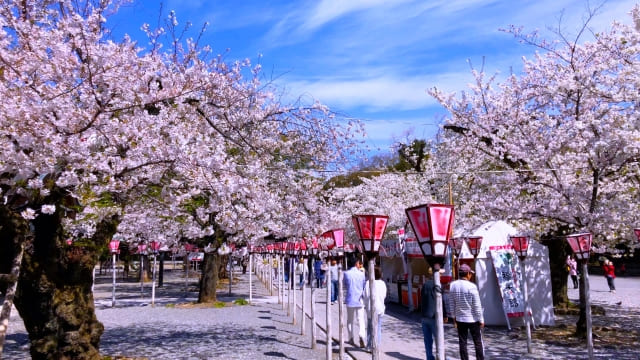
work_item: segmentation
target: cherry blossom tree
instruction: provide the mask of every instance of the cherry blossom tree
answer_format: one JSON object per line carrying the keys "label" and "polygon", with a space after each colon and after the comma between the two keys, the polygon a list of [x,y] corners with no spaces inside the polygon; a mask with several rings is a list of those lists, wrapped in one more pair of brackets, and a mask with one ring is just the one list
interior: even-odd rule
{"label": "cherry blossom tree", "polygon": [[515,28],[510,29],[518,38],[543,50],[532,59],[525,59],[522,75],[511,74],[501,83],[479,71],[473,70],[475,82],[468,93],[457,96],[434,89],[429,92],[451,113],[444,125],[446,146],[469,162],[466,169],[478,172],[472,176],[477,193],[468,199],[478,210],[518,221],[536,232],[550,248],[555,303],[561,302],[561,294],[566,294],[566,274],[562,267],[567,250],[564,235],[574,232],[590,232],[594,234],[596,243],[610,245],[631,241],[633,224],[638,220],[637,192],[640,148],[637,139],[640,134],[636,101],[638,88],[637,73],[640,58],[638,50],[640,22],[639,10],[637,6],[632,12],[635,27],[614,23],[609,31],[593,34],[594,40],[580,43],[581,36],[589,30],[588,21],[573,40],[558,32],[559,41],[553,43],[540,40]]}
{"label": "cherry blossom tree", "polygon": [[[103,28],[109,14],[117,10],[119,3],[108,1],[64,1],[30,0],[2,2],[0,8],[0,93],[5,101],[0,108],[0,185],[4,200],[0,206],[2,224],[21,222],[11,230],[0,228],[2,254],[14,254],[20,243],[27,243],[15,302],[30,335],[32,358],[99,358],[99,340],[104,328],[95,317],[91,287],[91,271],[96,264],[98,251],[105,247],[116,231],[132,241],[140,229],[166,232],[166,242],[176,241],[175,233],[207,237],[218,229],[233,236],[253,213],[279,209],[281,218],[290,206],[308,205],[288,200],[291,188],[301,195],[308,182],[289,182],[302,168],[312,172],[339,160],[352,141],[351,132],[334,123],[331,113],[319,104],[283,106],[270,87],[260,83],[260,69],[247,62],[225,63],[192,40],[172,42],[172,49],[164,51],[159,37],[164,31],[147,29],[152,47],[144,51],[128,38],[116,43],[106,37]],[[188,221],[160,221],[183,211],[186,203],[200,197],[207,199],[193,207],[196,217]],[[242,227],[246,237],[259,236],[265,228],[254,225]],[[159,218],[148,216],[151,201],[166,211]],[[169,14],[168,32],[178,25],[174,13]],[[211,220],[208,225],[194,220],[201,218]],[[249,70],[254,72],[247,80],[242,76]]]}

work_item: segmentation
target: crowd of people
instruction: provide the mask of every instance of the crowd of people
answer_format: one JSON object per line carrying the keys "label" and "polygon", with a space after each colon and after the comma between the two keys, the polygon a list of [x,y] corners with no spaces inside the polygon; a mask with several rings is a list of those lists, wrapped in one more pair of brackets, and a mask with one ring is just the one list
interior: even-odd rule
{"label": "crowd of people", "polygon": [[[370,351],[373,346],[374,332],[377,346],[381,343],[387,291],[387,286],[378,267],[374,271],[374,285],[370,287],[367,275],[361,259],[352,258],[343,274],[344,303],[346,307],[348,343]],[[480,360],[484,359],[484,348],[482,336],[484,325],[483,309],[481,303],[478,287],[472,280],[475,273],[468,264],[461,264],[458,269],[458,278],[449,284],[443,304],[446,309],[444,321],[452,320],[458,334],[460,360],[469,359],[468,348],[469,336],[473,344],[476,359]],[[318,288],[329,287],[331,306],[338,302],[339,274],[339,266],[336,258],[318,258],[308,262],[300,258],[291,268],[289,259],[285,265],[285,281],[289,280],[290,271],[294,272],[300,288],[307,284]],[[434,286],[433,273],[429,273],[420,290],[420,310],[426,360],[435,360],[434,343],[437,338],[436,313],[436,293],[443,293],[442,288]],[[602,270],[611,292],[615,294],[615,279],[617,270],[609,259],[603,258],[601,262]],[[566,261],[566,270],[575,289],[579,288],[580,269],[574,256],[568,255]],[[371,298],[373,298],[373,311],[371,307]],[[374,330],[372,323],[377,324]]]}
{"label": "crowd of people", "polygon": [[[343,274],[344,301],[347,317],[347,340],[349,344],[363,348],[368,351],[372,350],[375,332],[376,346],[380,344],[382,337],[382,326],[384,318],[387,287],[379,268],[375,268],[373,288],[370,286],[366,272],[361,259],[355,258],[348,262],[348,269]],[[461,360],[468,359],[467,345],[469,334],[474,344],[476,359],[482,360],[484,352],[482,338],[482,330],[484,326],[483,312],[477,286],[471,280],[474,272],[466,263],[460,266],[458,279],[450,284],[448,307],[458,333]],[[332,306],[338,301],[339,273],[336,258],[315,259],[307,264],[301,257],[292,268],[288,258],[285,264],[285,282],[289,281],[292,269],[299,287],[303,288],[305,283],[318,288],[329,286],[331,293],[330,297]],[[436,317],[436,292],[442,290],[435,287],[431,274],[421,289],[421,303],[422,327],[427,360],[434,360],[433,343],[437,336]],[[330,283],[327,285],[326,272],[330,272]],[[376,326],[374,330],[372,316],[374,316]],[[371,298],[373,298],[373,311],[371,307]]]}

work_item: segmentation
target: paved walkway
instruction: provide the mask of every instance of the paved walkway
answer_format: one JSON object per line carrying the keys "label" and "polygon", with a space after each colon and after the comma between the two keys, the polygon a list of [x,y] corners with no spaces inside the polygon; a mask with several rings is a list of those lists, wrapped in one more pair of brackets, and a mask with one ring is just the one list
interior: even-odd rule
{"label": "paved walkway", "polygon": [[[316,348],[311,348],[311,322],[308,316],[305,321],[305,335],[301,335],[300,308],[294,325],[292,319],[292,308],[287,308],[287,297],[283,304],[278,302],[277,290],[272,294],[253,276],[253,305],[218,308],[187,306],[197,298],[197,278],[190,278],[186,287],[183,272],[166,272],[164,288],[157,288],[155,307],[150,306],[150,284],[146,283],[141,292],[140,283],[118,283],[116,307],[111,309],[111,278],[107,275],[99,276],[95,288],[96,315],[106,328],[101,340],[101,354],[142,359],[254,359],[273,358],[296,359],[325,359],[326,289],[314,290],[318,327]],[[484,332],[487,359],[587,359],[586,344],[570,347],[533,342],[534,355],[526,354],[526,338],[520,330],[508,331],[506,327],[487,327]],[[594,316],[594,325],[614,323],[635,328],[640,328],[640,278],[616,278],[617,294],[610,294],[603,276],[591,276],[591,302],[607,308],[607,317]],[[382,359],[424,360],[424,350],[421,330],[416,313],[407,314],[405,308],[389,303],[383,324],[381,350]],[[16,311],[12,313],[3,359],[29,359],[27,334]],[[640,348],[608,349],[595,347],[596,359],[640,360]],[[231,296],[224,288],[219,291],[219,300],[230,302],[238,298],[249,299],[248,275],[238,275],[239,282],[233,285]],[[459,359],[456,330],[449,324],[445,324],[446,359]],[[330,305],[333,331],[332,358],[338,360],[338,305]],[[345,357],[349,359],[370,359],[371,355],[362,349],[347,344]],[[310,314],[311,289],[306,288],[306,313]],[[575,317],[556,316],[558,322],[575,323]],[[569,298],[577,300],[577,290],[569,289]],[[296,302],[300,304],[301,292],[296,290]],[[470,345],[471,359],[475,358]]]}

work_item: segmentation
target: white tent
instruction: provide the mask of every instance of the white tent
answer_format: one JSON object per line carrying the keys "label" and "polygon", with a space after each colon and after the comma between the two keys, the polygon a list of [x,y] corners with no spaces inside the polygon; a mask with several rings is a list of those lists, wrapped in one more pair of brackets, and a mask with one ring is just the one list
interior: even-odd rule
{"label": "white tent", "polygon": [[[475,266],[475,275],[484,311],[485,324],[490,325],[508,325],[502,305],[501,296],[489,250],[493,246],[503,246],[509,244],[509,235],[517,235],[517,230],[504,221],[491,221],[482,225],[474,231],[471,235],[483,237],[482,245]],[[532,240],[525,263],[525,269],[528,291],[528,301],[533,317],[535,325],[554,325],[554,318],[548,248]],[[473,258],[465,243],[460,256],[463,260]],[[511,318],[511,324],[515,325],[522,324],[522,318]]]}

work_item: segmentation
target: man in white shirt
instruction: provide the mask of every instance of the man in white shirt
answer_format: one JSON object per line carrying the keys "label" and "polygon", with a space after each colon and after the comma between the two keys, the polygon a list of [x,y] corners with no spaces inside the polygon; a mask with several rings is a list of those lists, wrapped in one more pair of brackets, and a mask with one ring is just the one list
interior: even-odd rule
{"label": "man in white shirt", "polygon": [[[365,347],[366,331],[364,323],[363,293],[366,281],[365,274],[359,269],[363,266],[361,260],[357,259],[353,267],[351,268],[343,274],[344,285],[346,290],[345,300],[345,304],[347,308],[347,331],[349,339],[349,342],[355,345],[355,339],[358,335],[360,347]],[[354,324],[354,319],[357,318],[359,331],[356,335]]]}
{"label": "man in white shirt", "polygon": [[[377,340],[376,344],[378,348],[381,341],[381,330],[383,317],[385,310],[385,300],[387,293],[386,283],[381,278],[381,272],[379,268],[375,268],[374,273],[375,278],[374,283],[373,297],[374,301],[374,308],[371,312],[370,305],[371,298],[369,294],[370,288],[368,279],[365,284],[363,297],[368,318],[368,333],[367,348],[371,349],[373,344],[372,341],[372,334],[375,330],[377,334]],[[372,329],[372,315],[377,317],[377,325],[376,329]]]}
{"label": "man in white shirt", "polygon": [[470,281],[471,277],[474,272],[468,264],[462,264],[459,269],[459,279],[451,283],[450,290],[450,294],[454,323],[458,331],[460,354],[461,360],[468,360],[467,344],[468,334],[470,332],[474,343],[476,358],[478,360],[484,360],[484,354],[482,336],[482,330],[484,326],[483,310],[480,301],[479,293],[476,285]]}

